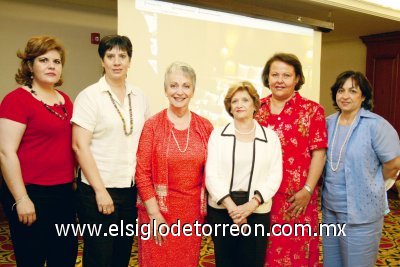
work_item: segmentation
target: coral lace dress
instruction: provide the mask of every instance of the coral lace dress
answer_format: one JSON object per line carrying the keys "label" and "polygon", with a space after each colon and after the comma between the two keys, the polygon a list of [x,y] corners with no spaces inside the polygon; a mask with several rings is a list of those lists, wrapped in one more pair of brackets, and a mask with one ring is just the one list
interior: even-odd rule
{"label": "coral lace dress", "polygon": [[[178,130],[174,128],[172,130],[176,138],[176,142],[171,133],[167,138],[166,151],[156,150],[156,153],[166,154],[167,165],[167,191],[168,198],[166,202],[167,212],[160,207],[161,212],[168,224],[168,225],[180,223],[180,235],[175,236],[170,233],[166,238],[166,242],[161,246],[157,245],[153,239],[145,240],[138,238],[139,242],[139,263],[141,267],[155,266],[174,266],[197,267],[198,263],[201,243],[201,236],[196,236],[194,225],[195,221],[199,223],[203,223],[204,214],[201,213],[201,198],[204,175],[204,168],[206,157],[206,149],[204,145],[204,141],[199,133],[194,130],[196,128],[192,120],[190,127],[189,140],[186,152],[185,150],[189,130]],[[139,224],[149,223],[149,218],[145,209],[139,209],[138,215],[139,219]],[[185,236],[181,228],[186,224],[191,224],[193,231],[192,236]],[[174,227],[174,232],[176,233],[178,227]],[[152,155],[152,157],[158,157],[158,155]]]}

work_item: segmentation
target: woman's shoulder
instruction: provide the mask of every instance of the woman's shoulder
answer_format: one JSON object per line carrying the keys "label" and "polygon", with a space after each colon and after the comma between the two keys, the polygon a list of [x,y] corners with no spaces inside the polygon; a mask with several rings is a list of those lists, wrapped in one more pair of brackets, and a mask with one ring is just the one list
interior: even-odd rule
{"label": "woman's shoulder", "polygon": [[100,92],[100,86],[99,82],[97,82],[92,84],[91,84],[86,87],[80,91],[79,95],[85,94],[88,95],[99,94]]}
{"label": "woman's shoulder", "polygon": [[26,120],[27,116],[33,115],[30,109],[34,104],[35,99],[28,90],[20,87],[10,92],[5,96],[1,102],[0,109],[0,117],[10,119],[26,124]]}
{"label": "woman's shoulder", "polygon": [[213,133],[217,133],[220,134],[232,123],[228,123],[228,124],[222,126],[218,126],[213,129]]}
{"label": "woman's shoulder", "polygon": [[17,101],[21,101],[19,100],[24,99],[28,97],[31,97],[29,92],[25,89],[21,87],[18,87],[10,92],[4,97],[2,102],[7,101],[7,102],[12,101],[12,102]]}
{"label": "woman's shoulder", "polygon": [[165,121],[167,120],[166,113],[166,109],[164,109],[162,110],[148,118],[145,123],[145,125],[155,125],[163,121]]}
{"label": "woman's shoulder", "polygon": [[143,98],[147,98],[146,94],[144,92],[141,88],[135,85],[133,85],[129,83],[127,83],[127,86],[133,93],[134,94]]}
{"label": "woman's shoulder", "polygon": [[260,123],[259,125],[263,130],[266,135],[267,139],[273,138],[271,139],[279,139],[278,134],[272,129],[266,126],[262,126]]}
{"label": "woman's shoulder", "polygon": [[275,131],[269,127],[268,126],[264,126],[258,123],[258,124],[263,130],[266,134],[275,135],[277,135]]}
{"label": "woman's shoulder", "polygon": [[328,116],[326,118],[327,121],[331,121],[336,119],[338,117],[339,113],[340,112],[336,112],[332,114],[331,114]]}
{"label": "woman's shoulder", "polygon": [[308,107],[310,107],[324,110],[323,106],[320,104],[303,96],[299,94],[297,94],[300,100],[301,101],[299,101],[301,105]]}
{"label": "woman's shoulder", "polygon": [[68,94],[63,91],[62,91],[58,89],[57,88],[57,92],[61,94],[65,100],[65,101],[72,102],[71,99]]}
{"label": "woman's shoulder", "polygon": [[93,106],[98,105],[99,99],[101,99],[101,91],[100,82],[96,82],[88,86],[79,92],[74,101],[74,104],[87,105]]}
{"label": "woman's shoulder", "polygon": [[191,112],[193,120],[194,118],[197,122],[201,123],[207,128],[212,130],[213,128],[213,126],[211,122],[206,118],[192,111]]}
{"label": "woman's shoulder", "polygon": [[376,127],[392,127],[392,125],[383,117],[373,112],[368,110],[362,109],[361,117],[366,118],[364,121],[368,122]]}
{"label": "woman's shoulder", "polygon": [[386,121],[386,119],[376,113],[373,112],[369,110],[367,110],[363,108],[362,108],[360,112],[360,116],[363,117],[367,118],[371,118],[379,121],[382,120]]}
{"label": "woman's shoulder", "polygon": [[27,95],[30,95],[30,92],[26,89],[22,87],[19,87],[9,92],[6,96],[14,96],[19,95],[17,96],[25,95],[23,96]]}

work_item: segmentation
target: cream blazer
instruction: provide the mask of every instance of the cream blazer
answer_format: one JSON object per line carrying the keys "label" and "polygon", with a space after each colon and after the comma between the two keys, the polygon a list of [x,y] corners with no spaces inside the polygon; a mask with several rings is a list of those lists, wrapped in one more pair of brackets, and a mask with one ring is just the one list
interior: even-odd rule
{"label": "cream blazer", "polygon": [[[249,201],[256,193],[262,198],[262,204],[258,207],[254,213],[266,213],[271,210],[272,198],[277,191],[281,183],[282,177],[282,154],[281,145],[278,136],[273,130],[260,125],[256,122],[255,138],[253,142],[253,154],[248,156],[252,158],[252,165],[249,184]],[[208,193],[208,205],[214,208],[222,209],[226,208],[221,203],[223,199],[229,196],[235,176],[234,175],[236,140],[233,122],[223,127],[214,129],[210,137],[208,144],[208,153],[206,165],[206,186]]]}

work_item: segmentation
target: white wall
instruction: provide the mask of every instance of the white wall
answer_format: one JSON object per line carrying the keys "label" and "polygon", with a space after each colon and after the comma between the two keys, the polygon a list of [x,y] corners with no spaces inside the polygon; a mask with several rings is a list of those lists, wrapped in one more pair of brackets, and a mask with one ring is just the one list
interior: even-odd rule
{"label": "white wall", "polygon": [[[18,49],[23,49],[29,37],[34,35],[45,34],[53,35],[59,38],[65,46],[67,51],[66,64],[64,68],[64,84],[62,88],[74,99],[78,92],[98,79],[102,72],[97,52],[97,46],[89,43],[90,32],[100,32],[102,36],[108,34],[113,34],[117,32],[117,16],[73,10],[53,8],[47,6],[27,4],[0,0],[0,35],[3,39],[0,43],[1,58],[0,71],[0,101],[8,91],[15,89],[17,85],[14,79],[19,63],[16,53]],[[366,46],[356,37],[352,40],[330,43],[321,42],[320,86],[313,82],[313,88],[320,88],[320,103],[325,107],[327,115],[334,112],[330,95],[330,87],[339,73],[348,69],[358,70],[364,73],[366,61]],[[134,5],[132,0],[119,0],[119,11],[122,17],[127,16]],[[145,92],[151,97],[157,97],[162,106],[165,104],[161,84],[158,88],[144,88],[151,92]],[[133,36],[133,43],[134,48],[132,68],[134,68],[138,53],[146,48],[136,46],[135,39],[141,36]],[[123,24],[118,28],[122,33],[129,32],[130,24]],[[151,71],[147,69],[142,71]],[[302,93],[306,93],[305,89]]]}
{"label": "white wall", "polygon": [[49,35],[57,37],[64,45],[66,49],[66,63],[63,71],[64,83],[61,88],[74,99],[78,92],[90,84],[96,81],[101,75],[102,71],[99,58],[97,54],[97,45],[90,44],[90,32],[98,32],[102,35],[113,34],[117,33],[117,17],[112,15],[96,14],[83,11],[54,8],[43,5],[35,5],[24,3],[0,1],[0,35],[2,39],[0,43],[1,58],[0,71],[0,100],[10,91],[17,87],[14,77],[19,65],[19,59],[16,55],[17,50],[23,50],[27,41],[31,36],[38,35]]}

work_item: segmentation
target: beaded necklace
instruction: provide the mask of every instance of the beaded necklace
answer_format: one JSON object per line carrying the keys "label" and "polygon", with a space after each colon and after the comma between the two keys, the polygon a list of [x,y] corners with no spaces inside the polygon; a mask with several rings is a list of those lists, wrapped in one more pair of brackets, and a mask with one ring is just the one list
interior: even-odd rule
{"label": "beaded necklace", "polygon": [[339,122],[342,114],[338,117],[333,136],[332,144],[331,148],[330,159],[330,167],[333,172],[336,172],[339,167],[340,159],[341,161],[342,152],[350,136],[350,134],[352,130],[353,125],[357,117],[358,116],[355,116],[350,126],[350,128],[342,145],[340,149],[339,154],[338,160],[336,164],[336,166],[334,166],[333,161],[333,153],[334,145],[338,127]]}
{"label": "beaded necklace", "polygon": [[64,116],[60,114],[49,106],[49,105],[45,103],[39,98],[37,93],[34,89],[30,88],[30,93],[36,97],[43,105],[49,112],[57,117],[62,120],[67,120],[68,116],[68,114],[64,104],[62,104],[62,103],[59,99],[59,96],[57,95],[58,100],[59,100],[59,104],[63,110]]}
{"label": "beaded necklace", "polygon": [[126,129],[126,123],[124,118],[121,112],[118,108],[109,90],[107,93],[108,93],[112,103],[120,117],[122,121],[123,125],[124,134],[127,136],[130,136],[133,132],[133,117],[132,110],[131,97],[131,93],[128,94],[129,109],[130,121],[130,128],[129,133]]}

